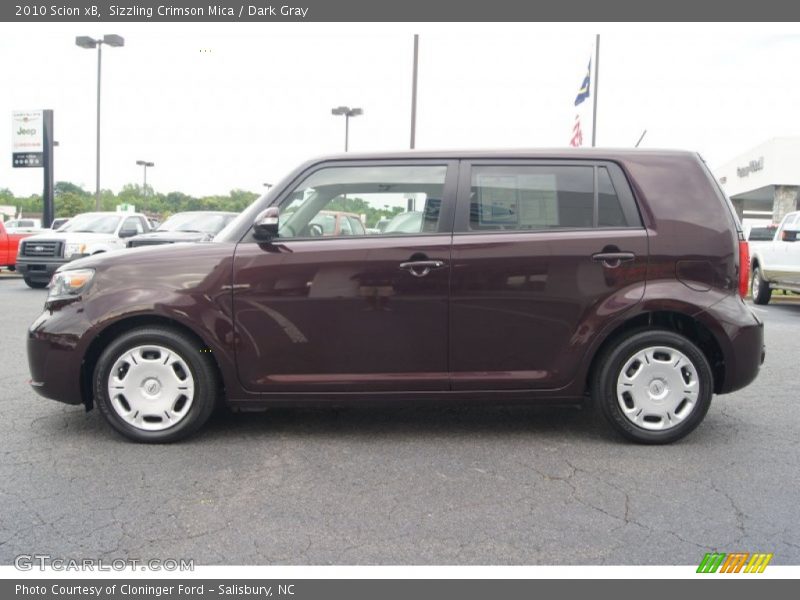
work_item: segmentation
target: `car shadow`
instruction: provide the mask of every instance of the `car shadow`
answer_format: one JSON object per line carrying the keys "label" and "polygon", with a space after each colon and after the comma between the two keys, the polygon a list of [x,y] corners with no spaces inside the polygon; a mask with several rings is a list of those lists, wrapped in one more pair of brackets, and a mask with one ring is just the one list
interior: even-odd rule
{"label": "car shadow", "polygon": [[197,438],[220,440],[231,437],[273,435],[305,437],[330,437],[368,439],[394,439],[417,435],[431,437],[494,436],[535,435],[543,438],[564,439],[573,437],[618,443],[618,439],[594,410],[577,407],[528,406],[425,406],[421,407],[353,406],[352,407],[294,408],[271,408],[262,412],[233,412],[226,409],[218,410]]}
{"label": "car shadow", "polygon": [[771,301],[767,309],[776,313],[789,315],[790,314],[795,315],[800,313],[800,303],[796,300],[787,300],[783,301],[777,300],[779,301]]}

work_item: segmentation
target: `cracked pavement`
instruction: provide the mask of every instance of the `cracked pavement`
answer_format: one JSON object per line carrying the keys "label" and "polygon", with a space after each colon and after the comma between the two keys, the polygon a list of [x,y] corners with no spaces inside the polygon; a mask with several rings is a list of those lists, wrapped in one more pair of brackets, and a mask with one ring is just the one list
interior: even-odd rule
{"label": "cracked pavement", "polygon": [[126,442],[106,426],[100,414],[42,399],[29,389],[24,345],[27,327],[41,309],[45,292],[28,289],[17,276],[3,275],[0,280],[2,418],[0,424],[0,564],[11,564],[17,554],[42,553],[64,558],[192,558],[199,564],[695,564],[710,550],[774,552],[773,564],[800,564],[800,502],[796,354],[800,331],[800,303],[780,300],[756,311],[766,323],[767,361],[756,384],[735,394],[715,398],[705,422],[684,441],[665,447],[636,446],[620,440],[595,412],[573,409],[469,406],[320,409],[278,409],[252,414],[219,413],[196,438],[172,446],[144,446]]}

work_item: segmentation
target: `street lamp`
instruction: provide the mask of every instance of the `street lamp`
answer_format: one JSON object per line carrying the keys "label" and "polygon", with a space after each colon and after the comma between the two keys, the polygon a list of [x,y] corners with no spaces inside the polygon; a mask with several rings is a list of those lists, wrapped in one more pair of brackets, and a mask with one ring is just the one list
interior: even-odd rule
{"label": "street lamp", "polygon": [[124,46],[124,38],[118,35],[112,34],[107,34],[102,38],[96,39],[86,36],[78,36],[75,41],[76,45],[85,49],[90,49],[97,48],[97,114],[96,137],[96,210],[100,211],[100,125],[101,103],[101,68],[102,46],[104,44],[113,47],[120,47]]}
{"label": "street lamp", "polygon": [[345,152],[348,152],[349,140],[349,118],[358,116],[363,114],[363,110],[360,108],[351,108],[347,106],[339,106],[331,110],[332,114],[337,116],[341,115],[345,115]]}
{"label": "street lamp", "polygon": [[145,197],[147,194],[147,167],[154,167],[154,162],[150,162],[142,160],[137,160],[136,164],[143,167],[143,193]]}

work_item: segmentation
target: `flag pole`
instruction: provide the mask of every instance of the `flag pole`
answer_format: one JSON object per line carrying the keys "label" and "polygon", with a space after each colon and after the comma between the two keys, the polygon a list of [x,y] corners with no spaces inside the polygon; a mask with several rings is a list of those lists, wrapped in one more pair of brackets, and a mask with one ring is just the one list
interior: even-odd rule
{"label": "flag pole", "polygon": [[597,110],[597,106],[599,83],[599,57],[600,35],[596,33],[595,56],[595,79],[594,83],[593,106],[592,137],[592,147],[596,147],[596,130]]}
{"label": "flag pole", "polygon": [[414,38],[413,61],[412,86],[411,115],[410,148],[415,150],[416,136],[416,124],[417,102],[417,90],[418,68],[419,44],[419,35],[415,33]]}

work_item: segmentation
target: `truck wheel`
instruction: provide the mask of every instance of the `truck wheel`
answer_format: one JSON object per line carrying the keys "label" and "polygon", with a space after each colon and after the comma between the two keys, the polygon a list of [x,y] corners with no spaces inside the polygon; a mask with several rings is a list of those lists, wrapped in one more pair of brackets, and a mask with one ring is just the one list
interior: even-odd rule
{"label": "truck wheel", "polygon": [[751,283],[751,294],[755,304],[764,305],[768,304],[772,294],[772,290],[767,282],[762,278],[760,269],[757,264],[753,269],[753,273]]}
{"label": "truck wheel", "polygon": [[152,326],[134,329],[114,340],[101,354],[94,371],[94,396],[101,413],[113,428],[126,437],[137,442],[166,443],[181,440],[196,432],[209,418],[215,406],[219,387],[216,371],[208,355],[202,353],[202,345],[181,332],[169,328]]}
{"label": "truck wheel", "polygon": [[42,289],[48,287],[48,282],[38,281],[33,280],[27,277],[23,277],[24,281],[30,288],[38,289]]}
{"label": "truck wheel", "polygon": [[700,349],[686,337],[667,330],[640,329],[626,335],[604,351],[592,378],[592,394],[595,404],[600,406],[605,417],[616,430],[628,439],[645,444],[667,444],[682,438],[695,429],[704,418],[710,405],[713,391],[713,375],[707,359]]}

